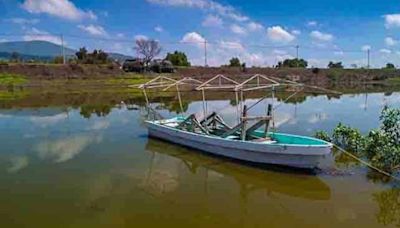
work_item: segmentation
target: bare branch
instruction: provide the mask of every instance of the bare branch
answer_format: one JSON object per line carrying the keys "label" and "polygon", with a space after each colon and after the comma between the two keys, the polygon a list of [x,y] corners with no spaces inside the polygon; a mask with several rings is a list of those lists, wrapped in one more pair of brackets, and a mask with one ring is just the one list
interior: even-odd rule
{"label": "bare branch", "polygon": [[158,41],[151,39],[137,39],[136,42],[135,50],[136,50],[138,55],[142,56],[145,64],[148,65],[151,60],[159,54],[160,54],[161,50],[161,47]]}

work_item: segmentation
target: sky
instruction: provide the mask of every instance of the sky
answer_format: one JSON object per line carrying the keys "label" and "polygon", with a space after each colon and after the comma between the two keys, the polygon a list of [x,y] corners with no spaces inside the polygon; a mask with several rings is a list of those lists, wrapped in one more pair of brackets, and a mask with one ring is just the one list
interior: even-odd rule
{"label": "sky", "polygon": [[84,46],[90,49],[101,49],[135,56],[134,44],[136,39],[154,39],[160,42],[162,48],[161,59],[168,52],[177,50],[186,52],[193,65],[205,65],[205,44],[206,42],[207,64],[213,66],[226,65],[231,57],[238,57],[249,66],[273,66],[283,59],[296,57],[298,48],[298,56],[309,61],[309,66],[326,67],[329,61],[342,61],[346,67],[367,66],[367,50],[370,50],[371,67],[381,67],[390,62],[400,67],[400,2],[392,0],[297,0],[293,1],[251,0],[244,1],[236,0],[104,0],[0,0],[0,42],[19,40],[45,40],[60,44],[62,37],[66,46],[76,49]]}

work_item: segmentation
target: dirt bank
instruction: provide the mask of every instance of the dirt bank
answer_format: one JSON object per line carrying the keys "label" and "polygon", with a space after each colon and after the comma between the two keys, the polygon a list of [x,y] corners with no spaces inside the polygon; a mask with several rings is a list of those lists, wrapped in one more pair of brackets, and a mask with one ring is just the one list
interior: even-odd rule
{"label": "dirt bank", "polygon": [[[283,77],[301,82],[318,85],[323,85],[327,86],[332,84],[351,85],[367,82],[382,82],[389,78],[400,77],[400,70],[392,69],[311,69],[287,68],[247,68],[244,70],[240,68],[230,67],[189,67],[187,68],[178,68],[173,77],[195,77],[201,79],[206,79],[219,74],[223,74],[239,80],[247,78],[252,75],[257,74],[263,74],[278,77]],[[122,71],[118,65],[83,65],[71,64],[67,65],[55,64],[4,64],[0,66],[0,74],[5,73],[19,74],[24,76],[31,80],[73,79],[105,79],[126,77],[129,75]],[[148,74],[143,76],[150,78],[158,74]]]}
{"label": "dirt bank", "polygon": [[107,65],[87,65],[69,64],[65,65],[59,64],[0,64],[0,73],[7,73],[23,75],[24,76],[31,80],[40,79],[50,80],[53,79],[89,79],[106,78],[115,77],[125,73],[119,68],[119,66],[111,64]]}

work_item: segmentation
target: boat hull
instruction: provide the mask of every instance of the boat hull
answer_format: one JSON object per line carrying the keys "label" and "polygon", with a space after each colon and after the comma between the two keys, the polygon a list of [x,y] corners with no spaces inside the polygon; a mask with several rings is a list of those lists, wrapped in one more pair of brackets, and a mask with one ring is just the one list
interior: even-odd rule
{"label": "boat hull", "polygon": [[165,126],[151,121],[147,121],[149,136],[158,138],[178,144],[213,154],[227,157],[249,162],[267,164],[280,165],[301,168],[305,168],[309,169],[317,167],[321,160],[331,153],[331,145],[317,146],[275,144],[267,144],[245,141],[224,139],[180,130],[175,128]]}

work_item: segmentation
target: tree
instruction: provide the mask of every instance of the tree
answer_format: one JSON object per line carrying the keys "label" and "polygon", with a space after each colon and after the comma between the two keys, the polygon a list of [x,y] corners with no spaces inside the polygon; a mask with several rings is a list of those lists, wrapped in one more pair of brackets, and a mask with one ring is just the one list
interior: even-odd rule
{"label": "tree", "polygon": [[55,58],[51,61],[55,64],[62,64],[63,62],[63,56],[58,56],[54,57]]}
{"label": "tree", "polygon": [[306,68],[308,66],[308,62],[306,60],[302,59],[295,58],[293,59],[286,59],[282,62],[283,61],[278,62],[277,68],[285,67],[294,68],[298,67],[299,68]]}
{"label": "tree", "polygon": [[11,62],[20,62],[21,59],[19,53],[17,52],[12,52],[11,56],[10,57]]}
{"label": "tree", "polygon": [[136,41],[136,45],[134,49],[137,51],[138,55],[141,55],[146,66],[148,66],[151,60],[161,52],[161,47],[158,41],[151,39],[137,39]]}
{"label": "tree", "polygon": [[395,69],[396,68],[394,64],[392,63],[387,63],[385,67],[383,68],[388,69]]}
{"label": "tree", "polygon": [[343,69],[344,68],[342,64],[342,62],[338,62],[334,63],[335,62],[330,61],[328,65],[328,68],[333,69],[331,68],[336,68]]}
{"label": "tree", "polygon": [[183,52],[176,51],[173,53],[167,53],[167,55],[165,59],[166,60],[170,61],[174,66],[189,66],[191,65],[187,58],[186,54]]}
{"label": "tree", "polygon": [[101,50],[96,50],[96,49],[91,53],[88,52],[85,47],[81,48],[80,48],[78,52],[74,53],[77,57],[78,63],[87,64],[104,64],[108,62],[109,61],[107,53]]}
{"label": "tree", "polygon": [[234,57],[230,59],[229,62],[229,67],[241,67],[241,64],[239,58],[235,57]]}
{"label": "tree", "polygon": [[75,53],[75,56],[76,54],[78,60],[82,61],[86,59],[87,58],[87,54],[88,52],[86,48],[85,47],[81,47],[83,48],[80,48],[78,52]]}
{"label": "tree", "polygon": [[353,63],[352,65],[351,63],[351,67],[355,69],[358,68],[357,64]]}

